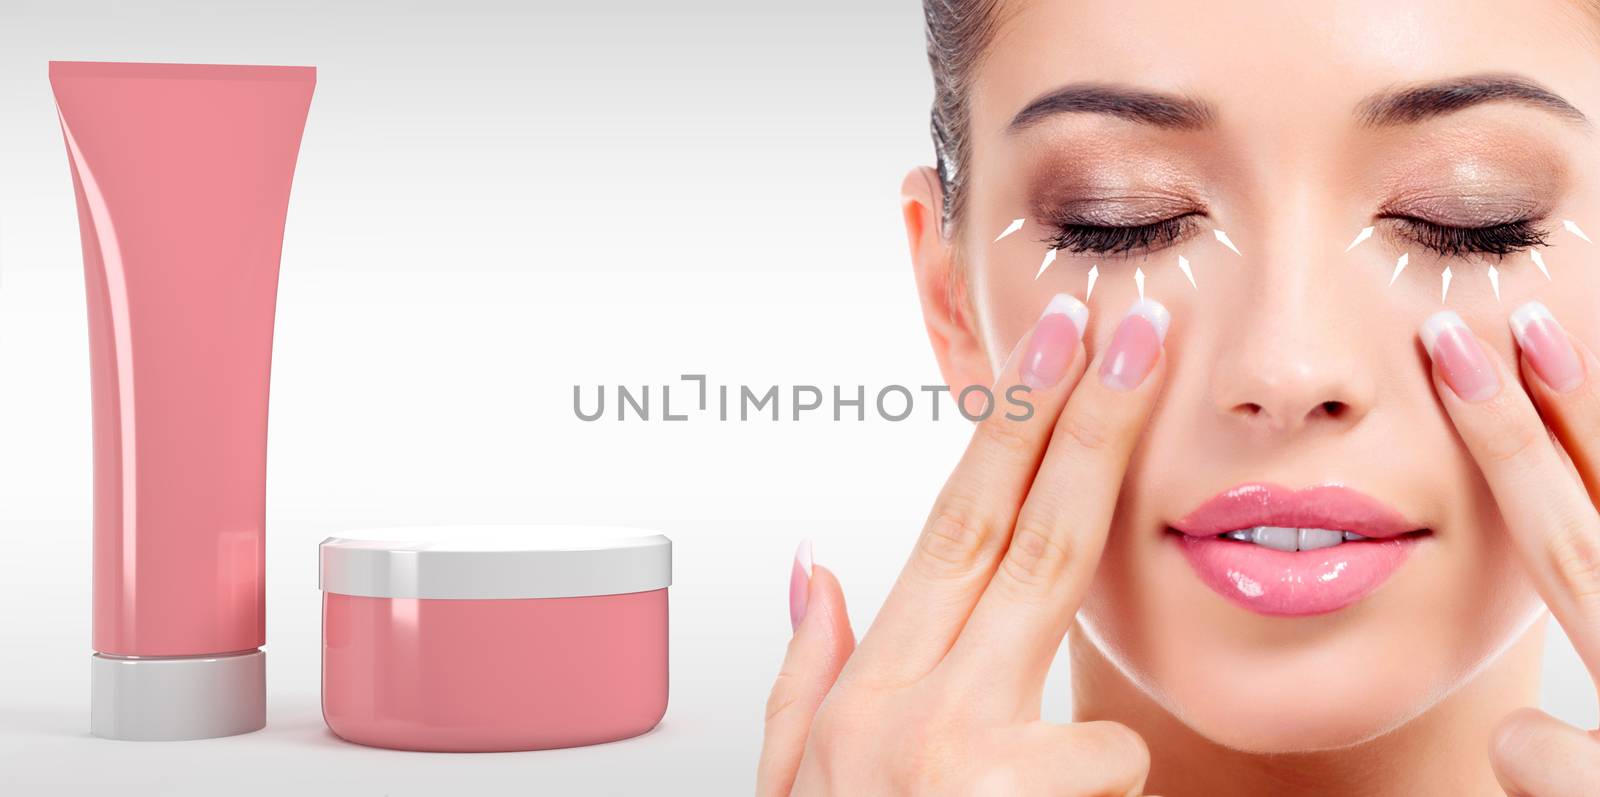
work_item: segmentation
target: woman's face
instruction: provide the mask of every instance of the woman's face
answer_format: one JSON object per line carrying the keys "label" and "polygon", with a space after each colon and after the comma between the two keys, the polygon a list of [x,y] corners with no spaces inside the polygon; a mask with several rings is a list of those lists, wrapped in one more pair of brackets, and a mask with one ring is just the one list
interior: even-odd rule
{"label": "woman's face", "polygon": [[[935,342],[951,385],[985,382],[1057,291],[1083,297],[1095,266],[1087,348],[1099,350],[1136,293],[1135,275],[1173,314],[1165,392],[1129,471],[1097,579],[1078,620],[1088,639],[1148,694],[1205,737],[1242,750],[1308,750],[1350,745],[1393,728],[1444,698],[1527,629],[1540,605],[1515,563],[1494,501],[1435,397],[1417,327],[1442,306],[1456,311],[1505,358],[1514,358],[1508,313],[1533,298],[1592,346],[1600,345],[1600,251],[1562,227],[1566,219],[1600,235],[1600,26],[1576,0],[1464,4],[1450,0],[1347,0],[1313,4],[1039,1],[1006,3],[970,96],[972,146],[961,235],[944,255],[966,285],[969,341]],[[1295,563],[1251,543],[1197,558],[1178,529],[1259,523],[1264,511],[1298,527],[1375,524],[1369,514],[1389,512],[1414,532],[1395,542],[1294,553]],[[1233,489],[1236,505],[1196,516],[1203,504]],[[1049,239],[1064,247],[1054,263],[1036,279]],[[1534,263],[1528,245],[1541,238],[1549,279]],[[1021,232],[993,241],[1018,216],[1027,219]],[[1225,230],[1240,255],[1219,243],[1214,231]],[[1369,225],[1371,238],[1346,248]]]}

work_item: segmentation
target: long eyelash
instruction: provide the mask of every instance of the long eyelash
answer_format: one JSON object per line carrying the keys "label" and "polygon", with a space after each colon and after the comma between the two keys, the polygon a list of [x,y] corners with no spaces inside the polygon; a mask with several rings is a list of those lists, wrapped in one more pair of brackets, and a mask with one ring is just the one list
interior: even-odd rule
{"label": "long eyelash", "polygon": [[1089,253],[1113,255],[1148,249],[1158,249],[1176,241],[1187,231],[1189,216],[1184,215],[1142,225],[1115,226],[1062,223],[1055,224],[1056,231],[1046,242],[1054,249],[1075,253]]}
{"label": "long eyelash", "polygon": [[1535,246],[1547,245],[1548,232],[1529,219],[1479,227],[1456,227],[1439,224],[1412,217],[1394,216],[1395,220],[1405,225],[1407,237],[1443,256],[1452,257],[1477,254],[1501,257],[1519,252]]}

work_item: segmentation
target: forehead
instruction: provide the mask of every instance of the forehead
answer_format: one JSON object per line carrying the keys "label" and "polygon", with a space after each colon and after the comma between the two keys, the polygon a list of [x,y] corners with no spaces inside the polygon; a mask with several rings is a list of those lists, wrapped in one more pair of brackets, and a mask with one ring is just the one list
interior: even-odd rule
{"label": "forehead", "polygon": [[998,27],[977,75],[970,101],[974,136],[998,135],[1015,112],[1042,93],[1062,84],[1083,81],[1129,84],[1147,89],[1192,95],[1213,103],[1224,126],[1278,125],[1287,118],[1321,126],[1353,120],[1353,107],[1366,95],[1402,83],[1493,72],[1520,73],[1553,89],[1593,118],[1600,118],[1600,25],[1581,0],[1321,0],[1317,2],[1140,0],[1112,3],[1089,0],[1011,0],[1001,6]]}

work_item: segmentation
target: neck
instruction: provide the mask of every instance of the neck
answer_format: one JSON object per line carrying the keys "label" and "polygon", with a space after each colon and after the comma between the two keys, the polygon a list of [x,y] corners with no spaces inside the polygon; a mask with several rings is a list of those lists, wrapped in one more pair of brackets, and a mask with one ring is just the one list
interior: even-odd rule
{"label": "neck", "polygon": [[1545,622],[1535,623],[1513,646],[1461,688],[1413,720],[1373,740],[1344,749],[1306,753],[1259,754],[1242,752],[1218,745],[1187,727],[1131,682],[1079,633],[1072,633],[1070,643],[1074,721],[1116,720],[1139,732],[1151,750],[1151,770],[1146,791],[1176,797],[1193,794],[1276,795],[1287,793],[1310,795],[1501,795],[1487,758],[1490,733],[1496,722],[1517,707],[1537,704],[1537,686]]}

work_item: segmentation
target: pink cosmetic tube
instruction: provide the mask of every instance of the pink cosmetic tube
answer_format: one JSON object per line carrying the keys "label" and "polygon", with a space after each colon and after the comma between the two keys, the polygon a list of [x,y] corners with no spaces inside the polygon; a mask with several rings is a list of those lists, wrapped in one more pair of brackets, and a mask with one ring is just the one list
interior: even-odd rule
{"label": "pink cosmetic tube", "polygon": [[208,738],[254,731],[265,725],[264,501],[269,377],[279,261],[291,182],[315,80],[314,68],[199,65],[51,62],[49,70],[75,185],[85,268],[93,403],[95,506],[91,731],[95,736],[139,741]]}

